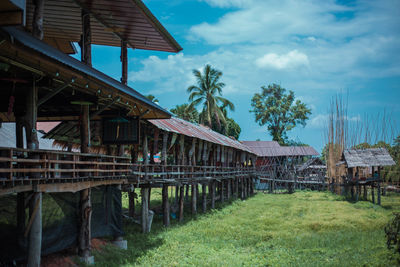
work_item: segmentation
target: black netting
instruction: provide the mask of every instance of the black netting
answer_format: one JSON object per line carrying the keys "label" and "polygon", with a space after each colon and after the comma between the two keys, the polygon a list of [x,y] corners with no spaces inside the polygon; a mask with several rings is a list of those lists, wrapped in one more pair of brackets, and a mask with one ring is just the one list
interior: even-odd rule
{"label": "black netting", "polygon": [[[43,194],[42,205],[42,255],[53,253],[77,245],[79,229],[79,208],[80,194],[79,193],[53,193]],[[102,186],[91,189],[92,211],[91,225],[92,233],[92,237],[119,236],[123,235],[122,226],[122,214],[121,191],[115,186]],[[16,260],[21,260],[25,258],[27,254],[27,238],[24,237],[23,229],[18,231],[17,218],[17,206],[18,198],[22,199],[21,203],[26,202],[29,197],[29,193],[21,193],[0,197],[0,264]],[[29,219],[28,209],[25,209],[25,227],[28,223]]]}

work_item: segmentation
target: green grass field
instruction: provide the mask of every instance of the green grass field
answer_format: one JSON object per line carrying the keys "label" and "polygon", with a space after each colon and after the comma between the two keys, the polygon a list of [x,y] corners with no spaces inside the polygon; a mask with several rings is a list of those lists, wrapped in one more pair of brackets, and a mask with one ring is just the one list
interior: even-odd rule
{"label": "green grass field", "polygon": [[[154,220],[151,233],[146,235],[140,232],[140,226],[129,223],[125,224],[126,237],[129,249],[124,251],[108,245],[100,252],[94,252],[96,265],[101,266],[395,266],[396,261],[386,247],[384,227],[391,218],[394,211],[400,211],[400,196],[383,197],[381,207],[368,202],[349,203],[338,196],[325,192],[302,191],[291,195],[285,194],[268,194],[260,193],[244,201],[238,200],[229,203],[205,214],[199,214],[196,219],[185,213],[185,224],[178,224],[173,219],[171,228],[162,227],[162,218],[158,217]],[[160,205],[160,192],[155,190],[152,194],[152,205]],[[128,202],[124,198],[124,206]]]}

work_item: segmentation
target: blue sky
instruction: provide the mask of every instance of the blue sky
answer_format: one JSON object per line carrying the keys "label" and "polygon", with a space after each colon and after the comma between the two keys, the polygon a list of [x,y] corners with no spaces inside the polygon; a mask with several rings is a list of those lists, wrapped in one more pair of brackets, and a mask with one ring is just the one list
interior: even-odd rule
{"label": "blue sky", "polygon": [[[143,1],[183,48],[179,54],[138,50],[129,50],[129,85],[143,94],[154,94],[162,106],[168,109],[188,101],[187,87],[195,82],[192,73],[193,69],[201,69],[206,64],[210,64],[224,73],[222,80],[226,85],[223,91],[225,96],[236,105],[236,111],[228,114],[238,122],[242,129],[240,140],[272,140],[265,127],[261,127],[254,120],[254,115],[249,113],[251,97],[264,85],[275,83],[294,91],[296,96],[310,107],[313,113],[305,128],[299,127],[289,133],[289,138],[310,144],[320,151],[325,143],[324,127],[331,98],[342,91],[348,96],[348,116],[353,121],[361,121],[367,113],[372,117],[385,109],[392,115],[397,132],[399,128],[395,121],[400,115],[400,1],[309,1],[227,0],[145,0]],[[121,71],[118,48],[93,46],[93,66],[119,80]]]}

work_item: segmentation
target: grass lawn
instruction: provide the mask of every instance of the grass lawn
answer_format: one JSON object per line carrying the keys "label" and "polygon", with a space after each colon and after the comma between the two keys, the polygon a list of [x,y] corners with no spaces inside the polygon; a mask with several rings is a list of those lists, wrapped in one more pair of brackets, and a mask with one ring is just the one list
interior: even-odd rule
{"label": "grass lawn", "polygon": [[[338,196],[325,192],[302,191],[291,195],[285,194],[268,194],[260,193],[244,201],[237,200],[204,214],[199,214],[196,219],[185,213],[185,224],[179,224],[172,220],[172,226],[166,229],[162,225],[162,218],[158,217],[154,220],[151,233],[146,235],[140,232],[140,226],[125,222],[126,237],[129,249],[124,251],[108,245],[100,252],[94,252],[96,265],[101,266],[300,266],[395,266],[397,261],[391,257],[392,253],[387,250],[383,228],[392,216],[393,211],[400,211],[400,196],[382,197],[382,207],[366,202],[351,203]],[[153,205],[159,205],[161,196],[160,191],[152,190]],[[124,206],[128,203],[125,198]]]}

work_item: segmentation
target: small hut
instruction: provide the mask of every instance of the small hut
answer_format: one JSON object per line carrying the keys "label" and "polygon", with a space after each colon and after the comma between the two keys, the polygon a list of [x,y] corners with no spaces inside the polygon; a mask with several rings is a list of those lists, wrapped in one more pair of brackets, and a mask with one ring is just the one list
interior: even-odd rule
{"label": "small hut", "polygon": [[371,186],[372,201],[375,202],[374,188],[377,188],[377,201],[379,205],[381,202],[381,194],[380,185],[381,179],[380,170],[385,166],[396,165],[393,159],[385,148],[371,148],[369,149],[349,149],[344,151],[342,157],[343,162],[341,165],[345,167],[346,175],[341,177],[341,182],[345,188],[344,192],[347,196],[350,187],[352,198],[358,200],[359,196],[361,193],[361,187],[363,187],[364,191],[363,199],[367,200],[367,194],[368,186]]}

